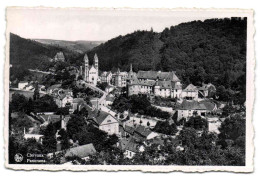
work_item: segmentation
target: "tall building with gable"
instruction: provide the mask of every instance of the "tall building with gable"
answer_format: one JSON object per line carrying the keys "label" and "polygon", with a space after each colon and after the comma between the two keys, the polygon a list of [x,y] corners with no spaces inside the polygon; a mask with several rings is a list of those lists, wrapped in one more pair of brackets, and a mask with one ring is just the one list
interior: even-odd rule
{"label": "tall building with gable", "polygon": [[84,79],[86,82],[96,86],[98,79],[98,58],[97,54],[95,54],[94,59],[93,65],[91,67],[89,64],[89,60],[87,54],[85,54],[84,59],[84,64],[85,68],[84,73]]}
{"label": "tall building with gable", "polygon": [[143,94],[158,96],[166,98],[179,98],[181,97],[182,89],[182,85],[179,79],[176,75],[174,71],[169,72],[153,71],[138,71],[137,75],[132,72],[132,75],[129,75],[128,90],[128,95]]}

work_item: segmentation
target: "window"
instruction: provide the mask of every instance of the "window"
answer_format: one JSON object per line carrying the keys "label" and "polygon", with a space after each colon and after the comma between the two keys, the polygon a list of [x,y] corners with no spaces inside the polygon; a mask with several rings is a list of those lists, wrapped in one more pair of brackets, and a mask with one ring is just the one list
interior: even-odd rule
{"label": "window", "polygon": [[111,120],[107,120],[107,122],[111,122]]}

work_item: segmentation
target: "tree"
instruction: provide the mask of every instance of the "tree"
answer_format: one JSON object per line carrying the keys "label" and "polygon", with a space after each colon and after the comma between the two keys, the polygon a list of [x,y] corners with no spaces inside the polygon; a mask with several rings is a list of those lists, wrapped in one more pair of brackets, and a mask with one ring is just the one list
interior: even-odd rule
{"label": "tree", "polygon": [[223,123],[222,121],[220,128],[219,129],[220,132],[219,137],[219,142],[223,147],[227,147],[230,139],[232,141],[232,145],[238,145],[242,148],[245,149],[245,122],[246,124],[245,118],[244,118],[238,114],[235,114],[225,119]]}
{"label": "tree", "polygon": [[69,138],[68,139],[68,135],[66,131],[67,130],[61,129],[58,134],[60,135],[59,141],[60,139],[61,143],[61,146],[62,144],[61,149],[63,150],[68,149],[70,146],[70,144],[68,140]]}
{"label": "tree", "polygon": [[44,128],[43,135],[44,135],[42,143],[44,152],[46,153],[55,152],[56,150],[56,146],[57,142],[55,137],[56,135],[56,131],[57,131],[52,123],[50,123],[50,125],[49,123],[45,129]]}
{"label": "tree", "polygon": [[39,89],[38,83],[36,81],[35,88],[33,98],[35,100],[39,99],[40,98]]}
{"label": "tree", "polygon": [[175,124],[171,124],[171,125],[166,121],[158,121],[155,126],[153,130],[153,131],[161,133],[168,135],[173,135],[178,131],[176,126]]}
{"label": "tree", "polygon": [[104,91],[105,91],[105,90],[108,85],[108,83],[107,82],[103,82],[103,83],[98,82],[97,85],[97,87]]}
{"label": "tree", "polygon": [[68,121],[67,126],[67,133],[69,138],[75,138],[75,137],[78,133],[82,133],[86,128],[87,127],[87,123],[85,122],[84,117],[83,117],[79,115],[71,115],[71,119]]}
{"label": "tree", "polygon": [[190,118],[190,119],[186,122],[184,126],[187,127],[191,127],[197,130],[207,130],[208,128],[208,123],[206,119],[205,119],[200,116],[195,115],[191,117]]}
{"label": "tree", "polygon": [[9,104],[11,113],[13,111],[25,111],[27,103],[27,100],[25,96],[17,93],[15,93],[12,95],[12,99],[10,103]]}

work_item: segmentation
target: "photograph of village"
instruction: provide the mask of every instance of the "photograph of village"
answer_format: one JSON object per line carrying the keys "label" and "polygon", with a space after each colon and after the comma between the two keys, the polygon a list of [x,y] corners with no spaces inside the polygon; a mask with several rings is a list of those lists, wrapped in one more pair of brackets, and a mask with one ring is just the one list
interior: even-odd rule
{"label": "photograph of village", "polygon": [[[191,17],[177,24],[173,22],[158,31],[155,26],[151,25],[146,29],[136,27],[125,34],[120,32],[120,28],[112,28],[118,35],[105,40],[84,38],[75,40],[68,38],[79,32],[73,31],[67,35],[68,39],[36,37],[24,36],[15,31],[9,32],[9,117],[8,160],[9,164],[99,165],[174,165],[225,166],[245,166],[246,154],[246,83],[247,17],[207,18],[201,19]],[[128,29],[124,24],[122,19],[122,28]],[[42,26],[38,31],[45,31]],[[79,20],[82,24],[84,19]]]}

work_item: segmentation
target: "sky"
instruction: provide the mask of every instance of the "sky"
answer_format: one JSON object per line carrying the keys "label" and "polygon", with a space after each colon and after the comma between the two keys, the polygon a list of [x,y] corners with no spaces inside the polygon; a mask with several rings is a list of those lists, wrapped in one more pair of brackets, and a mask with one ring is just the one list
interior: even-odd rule
{"label": "sky", "polygon": [[118,10],[108,9],[104,10],[84,9],[71,9],[53,8],[49,9],[47,8],[41,9],[9,8],[7,11],[7,31],[14,33],[24,38],[37,39],[50,39],[74,41],[80,40],[93,41],[106,41],[121,35],[125,35],[133,32],[137,30],[150,30],[152,27],[154,32],[161,32],[167,27],[178,25],[178,24],[195,20],[202,20],[213,18],[221,18],[235,16],[235,13],[229,12],[230,13],[202,11],[202,12],[188,10],[184,11],[160,10],[122,10],[116,9]]}

